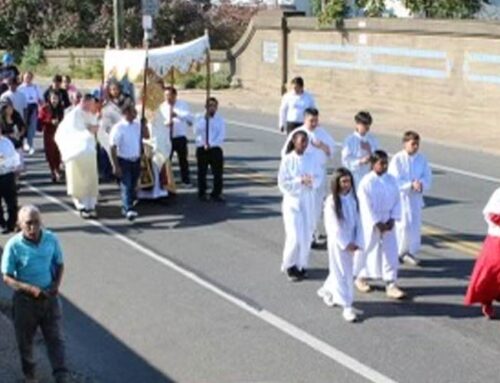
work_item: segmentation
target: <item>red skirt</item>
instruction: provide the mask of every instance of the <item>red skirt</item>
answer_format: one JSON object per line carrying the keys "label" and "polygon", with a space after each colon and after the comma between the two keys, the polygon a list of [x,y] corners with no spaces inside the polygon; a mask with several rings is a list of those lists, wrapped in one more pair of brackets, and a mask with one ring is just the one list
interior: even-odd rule
{"label": "red skirt", "polygon": [[465,304],[470,305],[474,303],[490,304],[496,300],[500,300],[500,237],[487,236],[485,240],[480,254],[475,264],[465,299]]}

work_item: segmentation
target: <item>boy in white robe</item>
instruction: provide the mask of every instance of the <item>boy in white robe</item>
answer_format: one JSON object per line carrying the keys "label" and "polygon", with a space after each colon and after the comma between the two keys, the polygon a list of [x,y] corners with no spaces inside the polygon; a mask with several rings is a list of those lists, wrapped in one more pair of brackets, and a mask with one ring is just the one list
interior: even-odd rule
{"label": "boy in white robe", "polygon": [[[328,131],[319,125],[319,111],[314,108],[308,108],[305,112],[304,125],[294,131],[304,131],[308,136],[308,144],[306,152],[312,156],[318,169],[322,176],[322,184],[316,189],[315,196],[314,212],[315,222],[314,231],[312,241],[312,248],[320,248],[319,235],[319,226],[321,223],[321,217],[324,203],[327,193],[327,180],[328,164],[332,161],[334,154],[336,145],[335,141]],[[293,132],[288,136],[281,153],[282,158],[286,155],[286,151],[293,137]]]}
{"label": "boy in white robe", "polygon": [[328,234],[329,274],[323,286],[318,290],[318,294],[327,306],[332,307],[336,305],[343,307],[343,318],[350,323],[356,321],[357,317],[352,307],[354,295],[353,270],[354,264],[354,254],[363,248],[363,236],[357,198],[353,186],[353,176],[347,168],[338,168],[334,174],[331,187],[332,191],[326,200],[324,210],[324,222]]}
{"label": "boy in white robe", "polygon": [[397,285],[399,263],[397,243],[395,231],[395,222],[401,219],[401,207],[398,187],[395,178],[387,173],[388,163],[388,154],[378,149],[372,156],[372,171],[362,179],[358,191],[361,218],[363,227],[363,238],[366,251],[357,253],[355,271],[357,278],[355,284],[359,291],[366,293],[372,290],[366,279],[382,279],[386,285],[386,293],[389,298],[398,299],[404,298],[405,294]]}
{"label": "boy in white robe", "polygon": [[310,241],[314,230],[315,220],[314,212],[315,196],[315,191],[323,182],[321,172],[319,172],[312,155],[307,153],[308,137],[302,130],[294,133],[286,156],[282,158],[278,176],[278,186],[283,195],[282,207],[286,239],[283,252],[282,271],[287,273],[289,279],[294,282],[299,281],[305,277],[309,260],[310,248]]}
{"label": "boy in white robe", "polygon": [[355,187],[358,187],[363,176],[369,173],[371,169],[370,158],[372,153],[378,149],[378,143],[374,136],[369,132],[373,121],[372,117],[369,112],[361,111],[355,116],[355,121],[356,125],[355,132],[348,136],[343,143],[342,156],[342,162],[343,166],[350,170],[353,175],[355,183]]}
{"label": "boy in white robe", "polygon": [[403,137],[403,142],[404,148],[393,157],[390,163],[388,172],[395,177],[399,188],[401,201],[402,213],[401,220],[396,223],[396,232],[398,243],[399,256],[401,261],[410,265],[417,266],[419,262],[416,256],[420,249],[421,243],[422,210],[424,206],[424,201],[423,194],[430,190],[432,182],[432,174],[431,169],[425,156],[419,153],[420,138],[419,134],[413,131],[407,131]]}

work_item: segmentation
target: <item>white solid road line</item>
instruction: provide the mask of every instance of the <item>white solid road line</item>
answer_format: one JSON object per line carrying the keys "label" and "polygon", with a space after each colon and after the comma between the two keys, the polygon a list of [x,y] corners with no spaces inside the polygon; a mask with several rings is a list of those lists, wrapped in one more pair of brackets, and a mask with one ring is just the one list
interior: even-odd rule
{"label": "white solid road line", "polygon": [[[243,300],[225,291],[191,271],[162,256],[98,221],[94,220],[86,220],[87,223],[96,227],[118,240],[153,260],[184,276],[201,287],[213,293],[272,326],[313,349],[369,381],[377,383],[397,383],[396,381],[367,366],[332,346],[290,323],[278,316],[264,309],[257,308],[249,304]],[[27,183],[28,188],[33,192],[73,214],[79,216],[79,214],[61,200],[48,194],[31,184]]]}
{"label": "white solid road line", "polygon": [[[430,162],[432,168],[473,178],[491,182],[496,183],[500,183],[500,178],[498,178],[486,175],[468,171],[456,168],[438,164]],[[276,129],[271,128],[259,125],[247,123],[239,121],[233,120],[225,120],[230,124],[231,124],[251,129],[262,131],[273,134],[284,136],[284,134]],[[337,142],[337,146],[339,147],[342,145]]]}

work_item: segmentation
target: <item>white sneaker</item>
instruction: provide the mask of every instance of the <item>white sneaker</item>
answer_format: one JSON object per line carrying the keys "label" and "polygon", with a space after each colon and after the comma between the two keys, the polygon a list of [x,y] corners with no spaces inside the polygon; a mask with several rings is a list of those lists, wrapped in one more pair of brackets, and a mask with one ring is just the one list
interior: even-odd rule
{"label": "white sneaker", "polygon": [[31,149],[27,142],[27,140],[25,140],[23,144],[23,149],[26,153],[27,152]]}
{"label": "white sneaker", "polygon": [[352,323],[356,321],[357,320],[357,316],[352,307],[347,307],[349,308],[344,308],[343,311],[342,315],[345,321]]}
{"label": "white sneaker", "polygon": [[129,210],[126,214],[126,218],[130,221],[136,220],[134,219],[137,218],[138,214],[137,212],[133,210]]}
{"label": "white sneaker", "polygon": [[33,148],[29,148],[28,153],[30,156],[35,154],[35,149]]}
{"label": "white sneaker", "polygon": [[412,266],[419,266],[420,262],[414,256],[409,253],[406,253],[400,258],[403,263]]}
{"label": "white sneaker", "polygon": [[323,297],[323,301],[327,307],[335,307],[336,305],[336,303],[334,301],[333,295],[327,292],[326,292],[324,296]]}
{"label": "white sneaker", "polygon": [[406,293],[398,287],[395,283],[392,283],[386,286],[386,294],[388,298],[399,300],[403,299],[406,297]]}
{"label": "white sneaker", "polygon": [[317,296],[322,299],[323,299],[326,293],[326,291],[322,286],[321,288],[317,290]]}

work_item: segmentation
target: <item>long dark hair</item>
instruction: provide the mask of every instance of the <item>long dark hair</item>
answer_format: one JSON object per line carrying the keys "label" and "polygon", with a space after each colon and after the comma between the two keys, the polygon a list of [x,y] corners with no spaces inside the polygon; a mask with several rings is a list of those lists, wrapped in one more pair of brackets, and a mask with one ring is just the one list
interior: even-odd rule
{"label": "long dark hair", "polygon": [[346,167],[341,167],[336,169],[332,178],[331,185],[331,190],[334,202],[334,209],[338,220],[342,220],[345,218],[343,214],[341,196],[341,189],[340,182],[341,178],[348,176],[351,181],[351,192],[356,202],[357,210],[359,210],[359,205],[355,190],[354,180],[352,174]]}
{"label": "long dark hair", "polygon": [[308,136],[306,132],[302,131],[296,131],[290,134],[292,134],[292,135],[290,139],[286,148],[286,154],[288,154],[294,150],[295,148],[295,141],[297,137],[297,136],[302,135],[307,139],[308,139]]}

